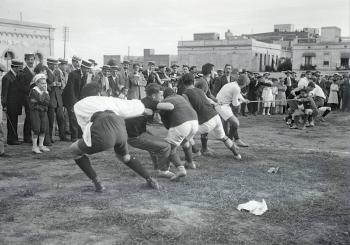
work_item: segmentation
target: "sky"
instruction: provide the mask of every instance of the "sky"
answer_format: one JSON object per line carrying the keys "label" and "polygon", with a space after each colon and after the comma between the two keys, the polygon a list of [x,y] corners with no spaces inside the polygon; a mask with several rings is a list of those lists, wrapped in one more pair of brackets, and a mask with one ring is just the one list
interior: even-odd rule
{"label": "sky", "polygon": [[69,26],[69,40],[67,44],[67,53],[69,57],[75,54],[86,59],[93,58],[101,65],[104,54],[120,55],[127,55],[130,46],[130,55],[143,55],[143,48],[155,49],[156,54],[177,54],[177,42],[183,40],[193,40],[193,33],[204,32],[219,32],[222,39],[229,28],[234,35],[266,32],[273,31],[273,24],[294,24],[295,28],[300,29],[306,27],[339,26],[342,30],[342,36],[350,36],[350,0],[237,0],[138,0],[9,0],[1,0],[0,7],[0,17],[19,20],[22,11],[23,21],[51,24],[55,29],[55,56],[63,57],[63,26]]}

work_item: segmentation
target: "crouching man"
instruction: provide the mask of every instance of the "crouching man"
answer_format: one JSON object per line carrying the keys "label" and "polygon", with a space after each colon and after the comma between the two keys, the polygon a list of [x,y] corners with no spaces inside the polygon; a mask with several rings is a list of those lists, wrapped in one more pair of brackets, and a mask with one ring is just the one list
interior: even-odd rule
{"label": "crouching man", "polygon": [[181,145],[183,149],[185,156],[185,166],[192,169],[194,165],[192,155],[192,151],[190,142],[198,131],[198,121],[197,114],[189,103],[185,98],[181,96],[176,94],[171,88],[166,88],[164,91],[164,98],[163,103],[169,103],[173,104],[174,108],[173,110],[165,111],[161,111],[160,113],[163,124],[168,130],[168,133],[165,139],[170,143],[171,147],[171,152],[170,159],[171,161],[177,169],[176,175],[170,179],[173,180],[177,180],[178,178],[186,176],[186,171],[184,166],[177,152],[178,147]]}
{"label": "crouching man", "polygon": [[[225,135],[224,129],[220,117],[216,111],[213,107],[210,102],[211,101],[204,93],[201,89],[194,87],[194,77],[190,74],[185,74],[182,78],[184,85],[186,89],[183,95],[190,103],[197,114],[199,124],[198,133],[202,135],[212,132],[216,138],[223,142],[228,149],[233,153],[234,159],[239,160],[241,159],[241,155],[237,153],[237,148],[233,141]],[[207,146],[205,141],[205,150]],[[195,168],[195,164],[191,167]]]}
{"label": "crouching man", "polygon": [[[128,137],[128,144],[136,148],[148,151],[150,153],[154,166],[154,167],[157,172],[157,177],[172,178],[176,175],[170,171],[169,172],[170,163],[169,159],[171,151],[171,147],[169,143],[164,139],[147,131],[147,122],[152,116],[147,117],[145,116],[141,116],[137,117],[131,118],[125,120]],[[146,97],[141,100],[145,107],[154,111],[159,110],[170,111],[174,109],[174,105],[170,103],[161,103],[162,95],[161,90],[161,86],[155,83],[150,83],[146,88]]]}
{"label": "crouching man", "polygon": [[85,86],[82,91],[82,95],[83,99],[78,102],[74,105],[74,111],[77,121],[83,132],[83,138],[78,140],[71,145],[70,149],[74,157],[76,163],[87,176],[91,179],[95,186],[96,192],[102,192],[104,188],[96,173],[92,167],[88,155],[104,151],[113,147],[118,158],[125,164],[146,180],[149,186],[155,189],[160,189],[156,180],[154,180],[138,160],[129,154],[127,142],[127,134],[124,119],[131,117],[139,116],[144,114],[149,115],[154,111],[145,108],[141,101],[135,100],[123,100],[116,98],[98,96],[100,92],[99,84],[91,83]]}

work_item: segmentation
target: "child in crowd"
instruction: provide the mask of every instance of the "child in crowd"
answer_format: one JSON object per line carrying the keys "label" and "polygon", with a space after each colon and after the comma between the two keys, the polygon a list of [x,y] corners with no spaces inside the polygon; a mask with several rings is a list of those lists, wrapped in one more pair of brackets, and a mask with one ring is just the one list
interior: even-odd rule
{"label": "child in crowd", "polygon": [[282,78],[280,78],[277,86],[276,105],[276,113],[283,114],[285,110],[286,104],[287,106],[286,97],[286,93],[287,87],[284,83],[284,79]]}
{"label": "child in crowd", "polygon": [[292,115],[292,119],[290,127],[292,129],[297,129],[298,127],[295,122],[295,118],[300,116],[303,117],[303,125],[302,129],[304,129],[309,126],[314,126],[314,124],[313,113],[316,108],[315,102],[314,101],[306,89],[301,89],[300,91],[300,95],[296,96],[295,98],[297,99],[298,103],[298,108],[294,111]]}
{"label": "child in crowd", "polygon": [[127,100],[125,99],[127,99],[128,89],[127,88],[123,86],[121,89],[121,91],[119,95],[118,94],[118,98],[123,99]]}
{"label": "child in crowd", "polygon": [[[262,91],[263,107],[262,115],[271,115],[270,113],[270,109],[272,102],[273,98],[272,87],[267,86],[264,86]],[[265,80],[265,83],[267,83],[271,85],[272,86],[272,82],[269,80]]]}
{"label": "child in crowd", "polygon": [[339,86],[337,83],[337,79],[335,78],[334,78],[330,87],[330,90],[328,99],[327,104],[328,102],[328,106],[330,106],[332,110],[335,110],[338,106],[339,102],[338,98]]}
{"label": "child in crowd", "polygon": [[[35,84],[31,90],[29,95],[30,103],[29,105],[30,109],[30,116],[32,131],[32,141],[33,143],[32,152],[39,154],[43,152],[49,152],[50,149],[43,145],[45,137],[45,128],[48,126],[47,117],[48,106],[50,102],[50,98],[47,89],[46,76],[43,74],[37,74],[33,79],[33,84]],[[39,139],[39,147],[38,144],[38,137]]]}

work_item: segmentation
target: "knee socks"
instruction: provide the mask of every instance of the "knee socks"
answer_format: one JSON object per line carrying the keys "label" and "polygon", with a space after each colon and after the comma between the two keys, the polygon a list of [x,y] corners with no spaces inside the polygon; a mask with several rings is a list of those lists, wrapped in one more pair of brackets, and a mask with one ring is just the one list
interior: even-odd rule
{"label": "knee socks", "polygon": [[192,163],[193,159],[192,156],[192,152],[191,147],[188,147],[184,146],[182,147],[185,155],[185,159],[187,162]]}
{"label": "knee socks", "polygon": [[132,158],[127,162],[124,163],[128,166],[128,167],[134,171],[142,177],[146,179],[149,179],[151,177],[147,170],[143,167],[141,163],[134,157],[130,157]]}
{"label": "knee socks", "polygon": [[201,137],[202,151],[206,151],[207,149],[208,135],[209,134],[202,134]]}
{"label": "knee socks", "polygon": [[80,158],[75,160],[76,163],[87,176],[89,178],[92,180],[95,180],[97,178],[97,174],[96,173],[92,167],[89,158],[85,155]]}

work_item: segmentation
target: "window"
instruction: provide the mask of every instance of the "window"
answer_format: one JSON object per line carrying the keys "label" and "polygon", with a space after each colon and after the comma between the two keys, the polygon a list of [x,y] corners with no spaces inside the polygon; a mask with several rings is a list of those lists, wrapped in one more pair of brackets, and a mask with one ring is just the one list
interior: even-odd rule
{"label": "window", "polygon": [[329,52],[325,52],[324,54],[324,58],[323,61],[324,59],[323,64],[325,66],[329,66],[329,63],[331,62],[329,62],[331,59],[330,53]]}
{"label": "window", "polygon": [[5,60],[11,60],[15,58],[15,56],[13,52],[11,51],[6,51],[4,55]]}
{"label": "window", "polygon": [[349,67],[349,58],[341,58],[341,66],[347,67],[348,65]]}
{"label": "window", "polygon": [[305,56],[305,65],[312,65],[312,56]]}

